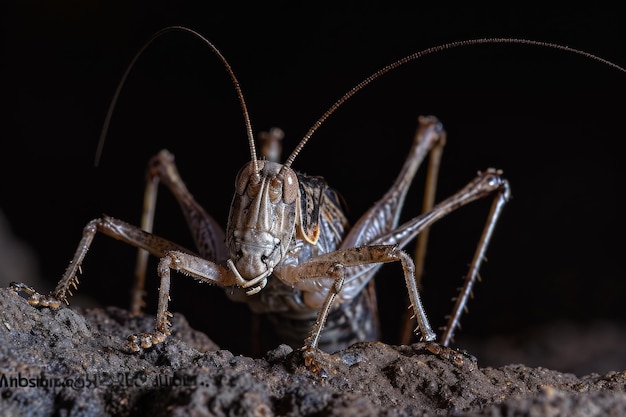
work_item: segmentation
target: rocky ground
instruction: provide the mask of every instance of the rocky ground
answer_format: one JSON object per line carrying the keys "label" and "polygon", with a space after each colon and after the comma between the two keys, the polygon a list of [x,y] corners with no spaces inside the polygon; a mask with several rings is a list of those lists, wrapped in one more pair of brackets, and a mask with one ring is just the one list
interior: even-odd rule
{"label": "rocky ground", "polygon": [[139,354],[131,354],[121,348],[127,334],[150,330],[153,317],[131,318],[124,309],[63,307],[59,310],[35,309],[20,295],[8,288],[0,288],[0,416],[46,416],[57,415],[80,416],[191,416],[422,416],[431,415],[472,416],[626,416],[626,372],[623,368],[601,373],[591,373],[583,376],[514,362],[500,366],[482,366],[481,360],[466,352],[440,350],[437,345],[418,343],[407,346],[393,346],[381,343],[358,344],[334,354],[319,353],[316,358],[323,369],[316,374],[305,366],[301,351],[281,345],[259,358],[240,356],[219,348],[206,335],[191,328],[182,314],[174,314],[173,335],[163,344]]}

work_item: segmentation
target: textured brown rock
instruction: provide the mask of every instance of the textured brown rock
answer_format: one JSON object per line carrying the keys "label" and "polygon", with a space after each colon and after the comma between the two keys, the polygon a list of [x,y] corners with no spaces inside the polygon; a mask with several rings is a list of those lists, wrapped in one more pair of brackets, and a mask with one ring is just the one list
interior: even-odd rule
{"label": "textured brown rock", "polygon": [[182,314],[173,315],[173,336],[163,344],[139,354],[129,354],[120,348],[129,333],[149,330],[153,324],[153,317],[132,318],[125,310],[112,307],[101,309],[62,308],[58,310],[35,309],[11,289],[1,288],[0,293],[1,372],[0,385],[2,415],[46,416],[60,414],[87,416],[115,415],[120,416],[144,415],[163,416],[185,415],[214,416],[392,416],[448,415],[467,416],[611,415],[623,415],[626,411],[626,371],[579,377],[573,374],[513,364],[496,368],[484,367],[470,354],[454,351],[452,356],[437,352],[437,346],[419,343],[408,346],[392,346],[381,343],[358,344],[334,354],[319,353],[316,358],[324,369],[316,375],[305,367],[301,352],[282,345],[258,358],[235,356],[227,350],[221,350],[205,335],[190,328]]}

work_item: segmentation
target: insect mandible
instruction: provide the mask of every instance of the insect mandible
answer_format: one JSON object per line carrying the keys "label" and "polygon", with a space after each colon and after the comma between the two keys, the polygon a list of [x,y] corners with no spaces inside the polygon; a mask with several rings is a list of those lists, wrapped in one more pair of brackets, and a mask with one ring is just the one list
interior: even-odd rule
{"label": "insect mandible", "polygon": [[[437,340],[420,298],[418,283],[429,226],[453,211],[476,200],[492,197],[493,203],[462,288],[438,343],[450,345],[477,277],[496,223],[510,195],[509,185],[499,170],[491,168],[479,173],[465,186],[448,198],[434,205],[436,178],[446,134],[442,124],[433,116],[420,117],[416,134],[405,162],[390,189],[353,225],[348,224],[341,197],[323,178],[304,174],[291,168],[295,159],[321,124],[343,103],[374,80],[400,66],[428,54],[452,48],[488,43],[516,43],[555,48],[583,55],[626,72],[622,67],[588,53],[560,45],[522,39],[495,38],[469,40],[445,44],[415,53],[384,67],[353,87],[322,115],[283,163],[279,162],[281,130],[273,130],[265,135],[265,144],[258,158],[253,131],[240,84],[226,59],[209,40],[189,28],[172,26],[155,33],[134,57],[117,88],[107,114],[97,154],[99,158],[115,104],[129,72],[143,51],[156,39],[168,32],[181,31],[192,34],[209,46],[225,67],[234,85],[243,113],[250,150],[250,161],[241,168],[235,179],[235,189],[225,230],[198,204],[178,173],[172,154],[164,150],[150,160],[141,228],[107,215],[93,220],[86,225],[74,257],[54,290],[45,296],[24,283],[12,283],[13,288],[27,294],[33,306],[59,308],[77,288],[82,263],[96,234],[101,233],[140,248],[130,312],[140,314],[144,305],[143,298],[148,254],[160,258],[157,271],[160,281],[155,327],[152,332],[130,335],[124,347],[136,352],[161,343],[170,335],[170,277],[173,270],[201,281],[226,288],[230,299],[247,303],[253,312],[266,315],[273,324],[282,342],[311,351],[317,348],[327,351],[336,351],[358,341],[378,339],[377,319],[370,285],[375,274],[384,263],[397,262],[401,264],[413,315],[417,322],[416,334],[426,341]],[[164,184],[178,200],[196,245],[195,252],[152,233],[157,190],[160,183]],[[424,213],[399,225],[399,217],[409,187],[418,169],[428,157]],[[417,238],[416,260],[403,249]]]}

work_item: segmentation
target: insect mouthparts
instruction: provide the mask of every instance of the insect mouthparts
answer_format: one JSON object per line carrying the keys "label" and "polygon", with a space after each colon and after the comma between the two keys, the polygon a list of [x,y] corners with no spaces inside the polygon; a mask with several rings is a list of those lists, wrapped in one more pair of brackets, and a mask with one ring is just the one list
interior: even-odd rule
{"label": "insect mouthparts", "polygon": [[[251,287],[255,287],[246,292],[247,295],[252,295],[257,293],[265,287],[267,283],[267,277],[273,273],[273,267],[268,268],[268,269],[253,279],[247,280],[241,276],[234,263],[231,259],[228,259],[227,264],[231,272],[234,274],[235,278],[236,284],[242,288],[246,289]],[[254,286],[259,282],[261,283],[256,287]]]}
{"label": "insect mouthparts", "polygon": [[247,291],[246,290],[246,295],[250,296],[251,295],[257,294],[259,292],[266,286],[267,282],[267,278],[265,277],[258,286],[255,287]]}

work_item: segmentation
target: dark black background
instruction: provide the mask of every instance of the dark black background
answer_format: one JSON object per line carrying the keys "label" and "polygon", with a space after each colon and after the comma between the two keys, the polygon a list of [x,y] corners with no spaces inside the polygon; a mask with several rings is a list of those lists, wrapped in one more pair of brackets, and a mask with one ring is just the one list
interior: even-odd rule
{"label": "dark black background", "polygon": [[[218,60],[200,41],[184,33],[173,33],[155,43],[136,64],[116,109],[100,167],[94,168],[93,159],[104,116],[117,83],[134,54],[155,31],[169,25],[187,25],[209,38],[225,54],[241,83],[256,132],[278,125],[286,131],[285,147],[289,152],[323,112],[352,86],[382,66],[413,52],[442,43],[480,37],[516,37],[560,43],[626,65],[624,14],[612,9],[568,8],[396,6],[388,2],[356,3],[353,7],[324,5],[207,6],[204,2],[33,2],[3,3],[2,98],[3,104],[1,209],[8,218],[13,232],[36,252],[42,276],[53,286],[71,258],[86,221],[106,213],[138,224],[147,158],[165,146],[176,155],[181,173],[198,200],[225,226],[236,172],[249,157],[243,120],[232,84]],[[323,176],[349,201],[353,222],[389,187],[409,148],[419,114],[436,114],[449,131],[441,173],[439,199],[451,194],[473,177],[478,169],[501,168],[512,185],[513,197],[498,225],[479,284],[458,338],[506,333],[555,320],[626,319],[622,305],[626,290],[624,267],[623,120],[626,74],[581,56],[556,50],[520,45],[490,45],[450,50],[424,58],[388,74],[352,98],[319,129],[294,164],[295,169]],[[442,325],[484,223],[488,205],[486,201],[449,216],[433,228],[423,296],[435,326]],[[224,348],[246,353],[251,324],[245,306],[226,302],[221,291],[176,277],[172,291],[172,310],[186,314],[193,326],[205,331]],[[100,235],[85,262],[81,292],[102,303],[126,306],[136,251]],[[388,265],[378,279],[385,340],[394,344],[405,295],[399,266]],[[185,245],[191,245],[183,218],[167,192],[160,193],[155,231]],[[419,211],[421,183],[417,182],[406,204],[405,219]],[[155,279],[151,284],[151,302],[157,285]]]}

